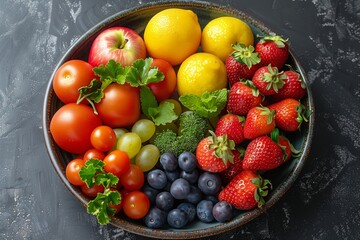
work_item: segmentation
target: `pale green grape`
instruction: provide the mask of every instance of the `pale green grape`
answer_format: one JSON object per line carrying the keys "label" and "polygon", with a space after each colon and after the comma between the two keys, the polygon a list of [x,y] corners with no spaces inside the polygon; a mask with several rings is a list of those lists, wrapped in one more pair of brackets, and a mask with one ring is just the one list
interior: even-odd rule
{"label": "pale green grape", "polygon": [[155,123],[148,119],[140,119],[134,124],[131,130],[131,131],[136,133],[137,134],[138,134],[141,139],[142,142],[146,142],[147,141],[152,137],[155,132],[156,128]]}
{"label": "pale green grape", "polygon": [[167,99],[163,101],[165,102],[169,102],[174,104],[174,110],[175,114],[179,117],[182,112],[183,111],[180,103],[178,103],[180,102],[174,99]]}
{"label": "pale green grape", "polygon": [[154,167],[158,161],[160,156],[160,152],[158,148],[155,145],[151,144],[147,144],[141,148],[139,152],[136,156],[136,165],[140,167],[144,173],[145,172],[150,170]]}
{"label": "pale green grape", "polygon": [[138,134],[137,134],[133,132],[127,132],[120,136],[120,137],[117,142],[116,147],[116,149],[124,151],[127,153],[130,159],[134,157],[139,151],[142,145],[141,139]]}

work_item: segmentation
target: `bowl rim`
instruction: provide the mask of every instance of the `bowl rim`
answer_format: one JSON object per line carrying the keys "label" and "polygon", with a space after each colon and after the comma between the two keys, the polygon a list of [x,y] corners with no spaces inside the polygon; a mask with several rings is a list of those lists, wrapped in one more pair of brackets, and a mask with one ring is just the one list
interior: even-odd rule
{"label": "bowl rim", "polygon": [[[300,74],[305,82],[306,86],[307,102],[309,108],[314,113],[309,117],[307,134],[303,144],[303,152],[300,158],[296,159],[296,163],[284,181],[281,182],[271,194],[262,208],[257,208],[247,212],[240,218],[234,218],[229,222],[216,225],[203,229],[197,229],[189,231],[175,231],[171,229],[151,229],[144,226],[140,226],[124,220],[113,218],[110,223],[115,226],[138,235],[155,238],[174,239],[195,238],[209,236],[219,234],[228,231],[245,224],[266,212],[271,207],[287,192],[297,179],[304,165],[309,154],[313,135],[313,131],[315,119],[315,111],[312,93],[310,87],[310,83],[306,74],[303,68],[294,54],[290,45],[289,51]],[[70,192],[83,206],[87,205],[88,200],[75,191],[75,187],[68,182],[64,173],[64,169],[59,166],[56,155],[53,150],[54,145],[49,128],[50,124],[50,120],[49,111],[51,104],[50,100],[53,94],[52,87],[52,81],[58,68],[75,54],[77,48],[91,35],[97,34],[98,31],[117,20],[135,11],[139,11],[154,7],[205,7],[211,9],[221,10],[222,12],[236,15],[241,17],[247,22],[254,25],[261,30],[267,33],[274,33],[260,21],[249,14],[235,8],[215,3],[200,1],[194,1],[176,0],[174,1],[166,0],[158,2],[150,2],[137,6],[122,10],[106,18],[86,31],[80,38],[75,41],[61,58],[55,68],[49,80],[44,98],[42,120],[43,132],[46,148],[52,164],[57,174]]]}

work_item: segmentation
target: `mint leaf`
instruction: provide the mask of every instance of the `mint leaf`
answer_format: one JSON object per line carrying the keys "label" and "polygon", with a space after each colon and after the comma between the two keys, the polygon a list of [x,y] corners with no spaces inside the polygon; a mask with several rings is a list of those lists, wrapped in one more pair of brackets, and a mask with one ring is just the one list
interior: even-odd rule
{"label": "mint leaf", "polygon": [[115,204],[119,204],[121,201],[121,196],[119,192],[107,189],[102,193],[98,193],[97,197],[89,202],[87,207],[87,211],[88,213],[96,216],[99,223],[103,225],[107,224],[110,222],[110,218],[115,214],[116,210],[110,207],[108,203]]}
{"label": "mint leaf", "polygon": [[225,88],[220,90],[216,90],[212,92],[206,92],[199,96],[190,94],[186,94],[179,97],[179,101],[187,108],[198,113],[201,116],[209,119],[217,116],[223,109],[226,105],[227,101],[228,90]]}
{"label": "mint leaf", "polygon": [[127,82],[129,82],[131,86],[135,87],[140,86],[145,86],[150,83],[155,82],[159,82],[163,80],[164,78],[164,74],[158,70],[158,68],[154,66],[151,66],[153,59],[151,58],[146,58],[145,60],[143,59],[139,59],[133,62],[132,66],[128,75]]}
{"label": "mint leaf", "polygon": [[158,107],[153,107],[148,109],[148,113],[150,118],[152,119],[156,126],[163,125],[170,123],[178,118],[174,110],[175,107],[173,103],[164,101],[160,103]]}

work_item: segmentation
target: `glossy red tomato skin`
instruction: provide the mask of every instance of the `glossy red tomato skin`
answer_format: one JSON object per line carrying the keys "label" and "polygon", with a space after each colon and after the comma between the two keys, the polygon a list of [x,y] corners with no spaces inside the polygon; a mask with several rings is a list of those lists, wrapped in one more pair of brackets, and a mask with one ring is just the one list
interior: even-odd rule
{"label": "glossy red tomato skin", "polygon": [[90,137],[93,130],[94,129],[102,124],[101,120],[94,112],[92,108],[86,105],[80,104],[70,103],[61,107],[54,115],[51,120],[50,125],[50,131],[55,142],[60,148],[71,153],[78,154],[83,153],[92,148]]}
{"label": "glossy red tomato skin", "polygon": [[162,59],[153,59],[152,66],[154,66],[158,67],[159,71],[163,73],[164,75],[164,80],[161,81],[156,83],[152,83],[148,84],[148,86],[151,90],[155,96],[158,102],[160,102],[167,99],[171,96],[175,89],[177,84],[177,78],[176,73],[174,69],[171,64],[166,61]]}
{"label": "glossy red tomato skin", "polygon": [[150,203],[149,199],[146,194],[140,191],[132,191],[125,196],[123,200],[123,210],[126,215],[130,218],[135,220],[143,218],[148,212],[150,208]]}
{"label": "glossy red tomato skin", "polygon": [[86,183],[85,185],[84,185],[80,187],[82,192],[86,195],[92,198],[95,198],[96,197],[98,193],[103,193],[104,191],[104,186],[100,184],[101,185],[96,185],[96,184],[91,187],[92,188],[87,187]]}
{"label": "glossy red tomato skin", "polygon": [[72,184],[76,186],[80,186],[85,185],[85,182],[83,182],[79,174],[79,173],[81,169],[85,164],[85,161],[82,159],[73,159],[67,164],[65,174],[66,172],[66,177],[68,181]]}
{"label": "glossy red tomato skin", "polygon": [[93,148],[88,150],[83,154],[83,160],[86,161],[91,160],[89,159],[94,159],[103,160],[105,158],[105,154],[101,151],[97,149]]}
{"label": "glossy red tomato skin", "polygon": [[120,176],[120,181],[122,186],[126,189],[130,191],[133,191],[140,190],[144,184],[144,174],[139,166],[138,166],[134,164],[130,164],[130,169],[124,174]]}
{"label": "glossy red tomato skin", "polygon": [[104,124],[113,128],[120,127],[127,127],[132,125],[139,119],[141,111],[140,110],[140,94],[138,88],[132,87],[128,84],[123,84],[111,83],[108,87],[104,89],[104,96],[99,103],[94,104],[98,112],[98,113]]}
{"label": "glossy red tomato skin", "polygon": [[[79,96],[78,88],[89,85],[92,80],[96,78],[96,76],[93,71],[93,67],[89,63],[82,60],[70,60],[61,65],[60,67],[56,72],[53,81],[53,88],[57,97],[65,104],[70,103],[76,103]],[[81,102],[86,104],[86,100]]]}
{"label": "glossy red tomato skin", "polygon": [[109,173],[111,173],[118,177],[120,177],[124,174],[129,171],[130,167],[130,159],[127,154],[126,152],[119,150],[114,150],[108,154],[104,159],[104,170]]}
{"label": "glossy red tomato skin", "polygon": [[90,139],[92,144],[94,148],[99,150],[103,152],[106,152],[112,149],[116,142],[116,136],[114,130],[108,126],[104,125],[96,127],[93,131],[92,131]]}

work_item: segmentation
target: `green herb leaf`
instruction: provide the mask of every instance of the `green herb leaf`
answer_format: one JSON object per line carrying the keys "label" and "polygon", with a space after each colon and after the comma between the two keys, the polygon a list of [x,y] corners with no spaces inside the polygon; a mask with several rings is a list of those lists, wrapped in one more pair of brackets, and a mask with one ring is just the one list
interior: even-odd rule
{"label": "green herb leaf", "polygon": [[95,183],[99,185],[100,184],[104,186],[105,188],[116,187],[117,183],[118,185],[119,178],[114,175],[115,174],[109,173],[99,173],[96,175],[95,182]]}
{"label": "green herb leaf", "polygon": [[110,82],[116,82],[120,84],[124,84],[125,83],[130,70],[130,67],[126,66],[123,66],[119,63],[113,60],[109,60],[109,62],[104,66],[102,65],[95,68],[92,70],[101,78],[99,79],[103,82],[105,81]]}
{"label": "green herb leaf", "polygon": [[223,109],[226,105],[228,96],[228,91],[225,87],[224,89],[218,90],[211,92],[206,92],[199,96],[194,95],[190,94],[186,94],[179,97],[179,101],[187,108],[198,113],[201,116],[209,119],[217,116]]}
{"label": "green herb leaf", "polygon": [[163,125],[170,123],[177,119],[178,117],[175,112],[174,109],[175,107],[173,103],[169,102],[161,102],[158,107],[153,107],[148,109],[148,113],[151,118],[155,124],[156,126]]}
{"label": "green herb leaf", "polygon": [[105,166],[104,162],[96,159],[91,159],[87,161],[86,160],[85,166],[82,167],[79,173],[80,177],[86,184],[89,188],[93,186],[96,182],[96,174],[99,173],[104,173],[103,167]]}
{"label": "green herb leaf", "polygon": [[150,108],[156,108],[158,105],[157,101],[154,95],[150,89],[151,88],[145,87],[147,86],[142,86],[140,89],[140,93],[141,107],[142,111],[145,115],[149,117],[149,113],[148,113]]}
{"label": "green herb leaf", "polygon": [[127,82],[129,82],[131,86],[135,87],[140,86],[145,86],[150,83],[155,82],[159,82],[163,80],[164,78],[164,74],[158,70],[159,69],[155,66],[151,66],[151,64],[153,60],[152,58],[146,58],[145,60],[143,59],[139,59],[135,61],[132,65],[132,67],[130,70],[127,80]]}

